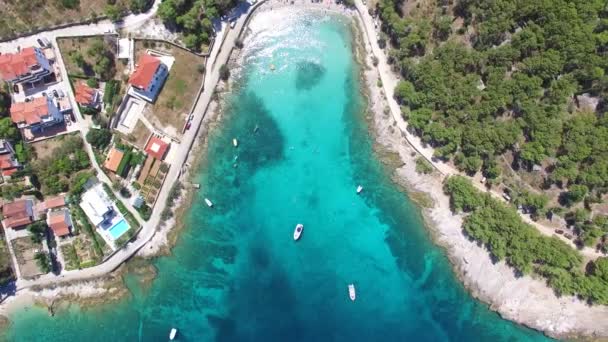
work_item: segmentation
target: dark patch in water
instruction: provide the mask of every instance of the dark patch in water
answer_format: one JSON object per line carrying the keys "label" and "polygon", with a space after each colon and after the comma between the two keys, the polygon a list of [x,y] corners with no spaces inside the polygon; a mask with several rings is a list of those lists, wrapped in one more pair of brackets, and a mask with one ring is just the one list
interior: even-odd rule
{"label": "dark patch in water", "polygon": [[305,61],[297,64],[296,87],[297,90],[310,90],[319,83],[326,72],[326,68],[321,65],[314,62],[309,61]]}

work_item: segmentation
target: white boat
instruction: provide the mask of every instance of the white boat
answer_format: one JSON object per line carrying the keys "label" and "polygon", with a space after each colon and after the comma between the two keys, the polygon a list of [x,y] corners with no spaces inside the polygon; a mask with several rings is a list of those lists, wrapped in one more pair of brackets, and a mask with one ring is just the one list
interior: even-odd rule
{"label": "white boat", "polygon": [[213,203],[208,199],[206,198],[204,199],[206,203],[208,206],[208,207],[212,207],[213,205]]}
{"label": "white boat", "polygon": [[173,328],[172,327],[169,337],[170,340],[174,340],[177,334],[177,329]]}
{"label": "white boat", "polygon": [[349,284],[348,286],[349,296],[351,300],[351,301],[355,301],[356,297],[355,287],[354,284]]}
{"label": "white boat", "polygon": [[238,147],[238,141],[235,137],[233,140],[233,143],[234,147]]}
{"label": "white boat", "polygon": [[357,194],[361,193],[363,189],[364,188],[360,185],[359,185],[356,190]]}
{"label": "white boat", "polygon": [[294,236],[293,234],[294,241],[300,240],[299,239],[303,231],[304,226],[302,225],[304,224],[297,224],[294,230]]}

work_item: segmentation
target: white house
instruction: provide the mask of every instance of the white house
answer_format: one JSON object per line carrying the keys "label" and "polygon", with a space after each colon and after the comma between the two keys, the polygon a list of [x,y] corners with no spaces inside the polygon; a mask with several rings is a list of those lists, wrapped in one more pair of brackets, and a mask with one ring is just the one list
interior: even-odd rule
{"label": "white house", "polygon": [[113,203],[108,197],[103,188],[101,183],[97,183],[82,195],[80,206],[83,210],[91,223],[97,227],[107,220],[111,220],[114,215]]}
{"label": "white house", "polygon": [[134,70],[129,79],[129,83],[131,86],[134,93],[148,102],[154,102],[168,75],[169,71],[168,66],[163,63],[160,58],[159,58],[146,53],[142,54],[137,63]]}

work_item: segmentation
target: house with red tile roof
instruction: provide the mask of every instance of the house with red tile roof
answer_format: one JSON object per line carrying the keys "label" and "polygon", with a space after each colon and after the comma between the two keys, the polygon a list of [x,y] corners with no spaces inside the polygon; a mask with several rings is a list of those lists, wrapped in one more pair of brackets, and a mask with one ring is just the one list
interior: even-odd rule
{"label": "house with red tile roof", "polygon": [[72,226],[72,222],[69,210],[64,209],[60,210],[51,212],[47,215],[47,224],[53,232],[55,236],[62,237],[66,236],[70,234],[70,230]]}
{"label": "house with red tile roof", "polygon": [[130,77],[128,82],[131,86],[134,93],[143,99],[149,102],[154,102],[160,90],[168,75],[168,67],[162,62],[160,58],[145,53],[140,56],[133,72]]}
{"label": "house with red tile roof", "polygon": [[161,161],[163,160],[169,147],[169,143],[165,142],[156,136],[152,136],[149,140],[145,148],[145,151],[148,155]]}
{"label": "house with red tile roof", "polygon": [[35,132],[43,130],[43,129],[63,122],[64,118],[62,113],[55,102],[53,98],[44,96],[33,99],[33,101],[16,103],[12,104],[10,111],[11,120],[21,129],[28,128]]}
{"label": "house with red tile roof", "polygon": [[75,100],[79,105],[94,108],[100,103],[99,94],[97,90],[88,86],[85,82],[79,82],[75,89]]}
{"label": "house with red tile roof", "polygon": [[124,152],[120,150],[115,147],[113,147],[108,154],[108,155],[104,163],[104,168],[105,168],[110,171],[115,172],[116,172],[123,158],[124,154]]}
{"label": "house with red tile roof", "polygon": [[34,47],[27,47],[16,53],[0,54],[0,78],[13,84],[26,83],[34,83],[43,80],[43,78],[52,73],[52,69],[49,61],[41,49]]}
{"label": "house with red tile roof", "polygon": [[46,213],[48,210],[60,208],[66,206],[66,200],[64,195],[59,195],[52,197],[48,198],[44,201],[36,205],[36,212],[40,214],[42,213]]}
{"label": "house with red tile roof", "polygon": [[0,139],[0,173],[4,179],[10,178],[12,174],[19,170],[21,165],[16,159],[14,150],[11,144],[7,141],[3,139]]}
{"label": "house with red tile roof", "polygon": [[3,219],[2,222],[2,226],[6,229],[10,228],[14,229],[21,228],[33,222],[34,220],[33,201],[29,199],[24,199],[4,204],[2,210]]}

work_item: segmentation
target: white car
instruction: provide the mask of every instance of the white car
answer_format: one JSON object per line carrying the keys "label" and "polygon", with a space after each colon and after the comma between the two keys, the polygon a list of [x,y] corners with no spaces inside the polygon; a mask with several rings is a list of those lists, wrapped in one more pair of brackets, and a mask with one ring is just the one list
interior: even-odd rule
{"label": "white car", "polygon": [[236,21],[231,21],[230,24],[230,28],[233,29],[234,29],[236,25]]}

